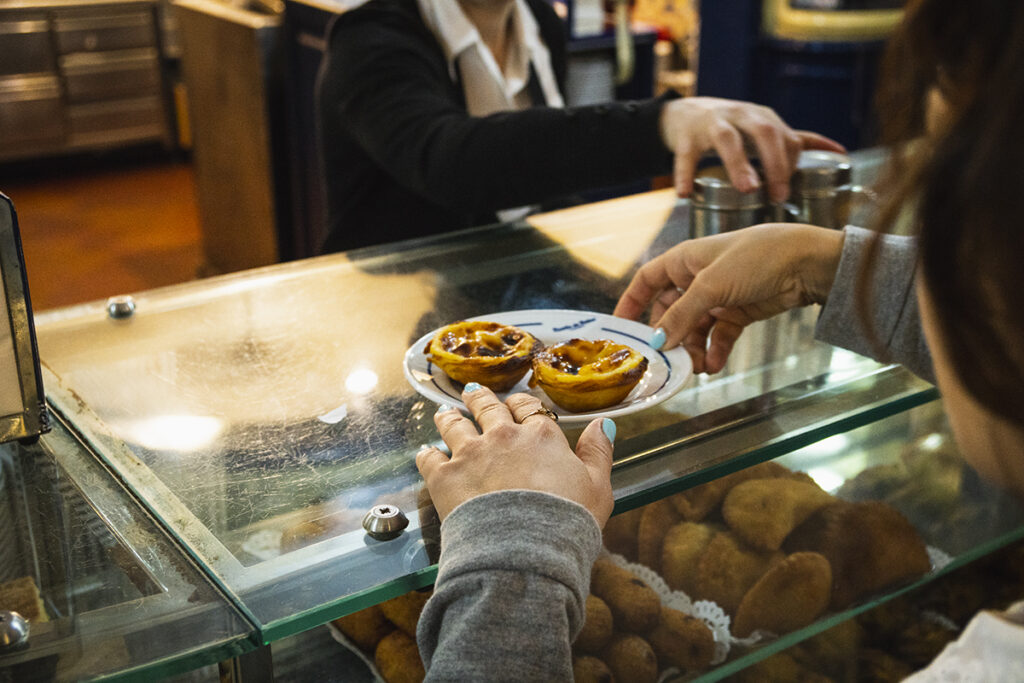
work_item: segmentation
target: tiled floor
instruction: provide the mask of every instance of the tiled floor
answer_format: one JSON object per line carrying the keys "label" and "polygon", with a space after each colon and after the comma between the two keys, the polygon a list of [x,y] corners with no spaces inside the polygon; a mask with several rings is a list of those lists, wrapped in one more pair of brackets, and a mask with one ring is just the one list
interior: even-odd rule
{"label": "tiled floor", "polygon": [[195,278],[201,264],[200,229],[193,172],[188,162],[159,151],[150,153],[0,165],[0,190],[11,198],[17,210],[33,307],[38,311],[186,281]]}

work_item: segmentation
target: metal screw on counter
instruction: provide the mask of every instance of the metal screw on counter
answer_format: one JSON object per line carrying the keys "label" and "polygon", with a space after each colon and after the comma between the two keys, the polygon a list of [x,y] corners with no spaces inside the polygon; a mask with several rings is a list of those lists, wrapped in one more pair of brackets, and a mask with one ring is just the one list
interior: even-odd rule
{"label": "metal screw on counter", "polygon": [[19,649],[28,646],[29,630],[29,622],[16,612],[0,610],[0,653]]}
{"label": "metal screw on counter", "polygon": [[766,222],[781,222],[795,220],[796,208],[767,202],[763,187],[751,193],[743,193],[726,180],[711,176],[700,176],[695,179],[693,191],[690,198],[691,214],[691,231],[694,238],[722,233]]}
{"label": "metal screw on counter", "polygon": [[109,317],[116,319],[122,319],[130,317],[135,313],[136,304],[132,296],[125,295],[123,296],[117,296],[109,298],[107,302],[107,309]]}
{"label": "metal screw on counter", "polygon": [[806,151],[801,154],[791,181],[791,200],[796,206],[801,221],[815,225],[839,229],[847,224],[856,203],[870,202],[874,200],[873,194],[865,188],[852,184],[852,172],[849,158],[844,155],[826,151]]}
{"label": "metal screw on counter", "polygon": [[362,521],[362,525],[368,535],[377,540],[386,541],[398,537],[408,525],[409,521],[405,514],[396,506],[383,504],[375,506],[366,513]]}

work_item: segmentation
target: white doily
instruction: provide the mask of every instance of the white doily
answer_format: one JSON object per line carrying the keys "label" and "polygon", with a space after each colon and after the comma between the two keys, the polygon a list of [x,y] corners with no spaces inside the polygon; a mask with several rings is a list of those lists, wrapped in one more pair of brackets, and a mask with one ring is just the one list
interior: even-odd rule
{"label": "white doily", "polygon": [[[672,591],[660,574],[646,566],[630,562],[620,555],[604,551],[603,556],[618,566],[629,571],[646,583],[661,597],[663,605],[702,620],[712,632],[715,644],[715,651],[711,664],[716,665],[724,662],[733,643],[738,642],[730,633],[731,619],[717,603],[705,600],[694,601],[684,591]],[[659,680],[664,680],[667,674],[663,674]],[[672,669],[671,673],[678,673],[678,670]]]}
{"label": "white doily", "polygon": [[939,571],[952,562],[952,557],[945,552],[932,546],[927,546],[926,548],[933,573]]}
{"label": "white doily", "polygon": [[372,674],[378,683],[386,683],[376,667],[373,657],[368,655],[364,652],[332,623],[328,622],[326,625],[330,633],[334,640],[341,644],[361,659]]}

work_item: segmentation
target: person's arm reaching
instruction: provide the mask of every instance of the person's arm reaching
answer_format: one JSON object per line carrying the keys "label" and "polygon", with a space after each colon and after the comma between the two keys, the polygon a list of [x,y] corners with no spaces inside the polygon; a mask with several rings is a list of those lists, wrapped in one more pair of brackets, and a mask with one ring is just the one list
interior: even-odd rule
{"label": "person's arm reaching", "polygon": [[434,418],[442,437],[451,448],[451,459],[435,447],[422,450],[416,459],[442,523],[442,546],[435,591],[420,617],[417,638],[429,680],[547,681],[572,679],[571,643],[582,626],[592,566],[601,547],[601,530],[613,507],[610,477],[614,422],[596,419],[583,431],[574,453],[555,421],[541,412],[539,398],[517,393],[502,404],[490,390],[470,383],[462,395],[477,424],[453,409],[442,407]]}
{"label": "person's arm reaching", "polygon": [[337,117],[378,166],[387,170],[402,185],[440,205],[478,212],[525,204],[666,173],[676,153],[677,190],[687,195],[697,162],[706,151],[717,151],[737,187],[752,191],[758,182],[747,159],[745,141],[758,151],[773,197],[781,199],[801,148],[842,151],[842,146],[822,136],[790,129],[773,111],[760,105],[712,98],[673,99],[669,96],[629,102],[621,101],[563,108],[537,107],[479,117],[470,116],[448,92],[454,86],[434,39],[409,17],[380,14],[370,5],[339,16],[330,33],[326,68],[322,71],[321,97],[326,98],[328,115]]}
{"label": "person's arm reaching", "polygon": [[916,240],[908,236],[882,235],[871,268],[871,277],[868,291],[871,304],[866,311],[870,318],[870,330],[857,312],[857,279],[874,232],[851,226],[846,228],[842,257],[825,306],[820,314],[816,329],[816,338],[870,357],[876,356],[879,349],[884,351],[884,360],[902,364],[921,378],[934,383],[935,379],[931,355],[922,328],[918,304],[914,289],[917,260]]}
{"label": "person's arm reaching", "polygon": [[824,304],[815,334],[820,340],[873,357],[877,347],[887,354],[886,360],[901,363],[923,378],[932,381],[931,359],[923,336],[912,286],[917,252],[912,238],[883,235],[872,268],[869,314],[878,345],[874,345],[857,311],[857,278],[872,232],[853,227],[838,231],[806,225],[769,224],[682,243],[642,266],[620,299],[614,314],[636,320],[650,307],[650,322],[664,334],[663,349],[682,343],[693,358],[695,371],[713,373],[722,369],[744,326],[801,305]]}
{"label": "person's arm reaching", "polygon": [[843,233],[807,225],[768,224],[681,243],[641,267],[617,304],[614,315],[636,320],[651,306],[650,323],[665,333],[662,348],[671,348],[682,343],[693,358],[695,371],[713,373],[722,369],[735,342],[746,325],[799,306],[824,302],[836,271],[842,249]]}

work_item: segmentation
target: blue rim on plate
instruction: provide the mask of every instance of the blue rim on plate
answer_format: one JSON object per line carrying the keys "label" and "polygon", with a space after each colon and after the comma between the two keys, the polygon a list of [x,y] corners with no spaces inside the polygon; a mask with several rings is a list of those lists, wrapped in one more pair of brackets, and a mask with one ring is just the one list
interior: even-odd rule
{"label": "blue rim on plate", "polygon": [[[576,337],[593,340],[606,339],[628,345],[649,359],[648,371],[624,401],[599,411],[573,413],[556,406],[539,387],[531,389],[527,384],[530,374],[502,396],[521,391],[537,396],[546,407],[557,413],[562,424],[587,422],[600,417],[615,417],[643,410],[668,399],[680,390],[692,375],[692,365],[689,355],[681,348],[664,351],[652,348],[647,342],[655,330],[644,324],[604,314],[587,311],[554,309],[529,310],[501,312],[468,318],[472,320],[487,320],[522,328],[537,337],[542,343],[551,344]],[[461,386],[451,381],[423,352],[428,343],[438,333],[439,328],[419,338],[407,351],[404,360],[404,373],[411,386],[418,392],[433,401],[462,407]]]}

